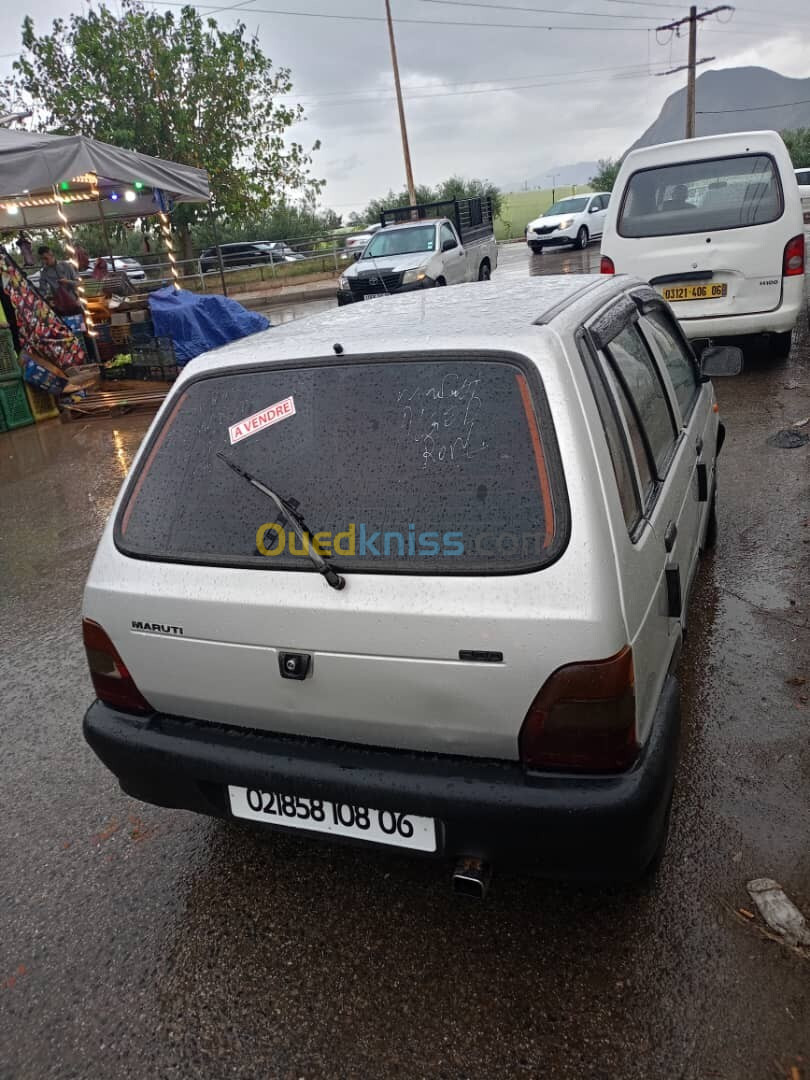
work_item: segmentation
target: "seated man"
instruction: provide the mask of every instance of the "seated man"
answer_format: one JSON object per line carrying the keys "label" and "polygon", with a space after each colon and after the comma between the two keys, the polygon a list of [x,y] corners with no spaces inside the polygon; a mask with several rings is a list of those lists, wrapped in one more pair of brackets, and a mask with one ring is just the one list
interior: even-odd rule
{"label": "seated man", "polygon": [[688,187],[684,184],[680,184],[673,186],[671,198],[663,202],[662,211],[670,211],[684,209],[695,209],[694,204],[688,202]]}

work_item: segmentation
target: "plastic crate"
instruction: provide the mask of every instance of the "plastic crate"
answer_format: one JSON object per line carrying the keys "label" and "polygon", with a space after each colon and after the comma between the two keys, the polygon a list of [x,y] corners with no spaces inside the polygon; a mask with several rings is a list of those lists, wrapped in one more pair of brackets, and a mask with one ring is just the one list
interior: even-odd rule
{"label": "plastic crate", "polygon": [[0,412],[3,416],[7,431],[35,423],[34,418],[28,405],[23,382],[18,379],[14,378],[0,381]]}
{"label": "plastic crate", "polygon": [[11,331],[8,329],[0,329],[0,378],[21,378],[22,374],[16,351],[15,352]]}
{"label": "plastic crate", "polygon": [[119,381],[132,379],[134,376],[133,369],[131,364],[127,364],[111,368],[102,367],[101,372],[103,381]]}
{"label": "plastic crate", "polygon": [[53,397],[44,391],[31,386],[25,385],[25,392],[31,412],[36,422],[59,417],[59,410]]}
{"label": "plastic crate", "polygon": [[137,323],[132,323],[130,328],[133,342],[140,344],[149,344],[153,341],[154,329],[151,319],[146,321]]}
{"label": "plastic crate", "polygon": [[122,325],[117,325],[113,324],[110,328],[112,342],[117,345],[121,345],[128,344],[131,338],[130,328],[130,324]]}

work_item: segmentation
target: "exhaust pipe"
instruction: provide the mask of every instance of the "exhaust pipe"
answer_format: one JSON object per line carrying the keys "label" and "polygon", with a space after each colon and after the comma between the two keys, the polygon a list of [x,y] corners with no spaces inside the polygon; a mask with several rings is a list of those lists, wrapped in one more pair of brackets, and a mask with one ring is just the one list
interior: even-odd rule
{"label": "exhaust pipe", "polygon": [[452,876],[452,885],[454,893],[480,900],[484,899],[488,891],[491,878],[491,868],[489,864],[480,859],[472,857],[459,858]]}

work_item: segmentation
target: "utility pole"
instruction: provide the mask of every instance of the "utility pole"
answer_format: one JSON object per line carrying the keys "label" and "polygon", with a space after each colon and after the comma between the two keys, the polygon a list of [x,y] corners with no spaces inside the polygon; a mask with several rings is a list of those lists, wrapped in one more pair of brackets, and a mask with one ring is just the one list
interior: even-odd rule
{"label": "utility pole", "polygon": [[552,174],[546,178],[553,180],[552,181],[552,205],[556,200],[556,182],[558,174]]}
{"label": "utility pole", "polygon": [[732,6],[724,4],[698,13],[696,6],[691,6],[687,17],[656,28],[656,33],[668,30],[680,37],[680,27],[687,23],[689,28],[688,63],[657,74],[667,75],[687,69],[687,92],[685,138],[690,139],[695,137],[696,102],[695,71],[697,66],[713,61],[715,57],[696,59],[697,29],[698,22],[714,14],[724,11],[732,12],[735,10]]}
{"label": "utility pole", "polygon": [[417,202],[412,169],[404,109],[398,65],[392,18],[390,4],[390,0],[385,1],[391,55],[398,109],[405,166],[406,181],[411,206],[415,206]]}

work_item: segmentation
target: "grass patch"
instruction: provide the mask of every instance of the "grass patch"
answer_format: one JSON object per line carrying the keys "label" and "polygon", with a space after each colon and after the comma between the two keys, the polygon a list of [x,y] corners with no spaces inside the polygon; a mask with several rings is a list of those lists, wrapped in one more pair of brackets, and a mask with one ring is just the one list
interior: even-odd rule
{"label": "grass patch", "polygon": [[[549,208],[552,203],[552,188],[510,193],[502,195],[502,207],[500,216],[495,220],[495,235],[498,240],[506,240],[523,237],[526,225]],[[591,191],[590,186],[578,185],[575,189],[570,186],[558,187],[555,192],[558,199]]]}

